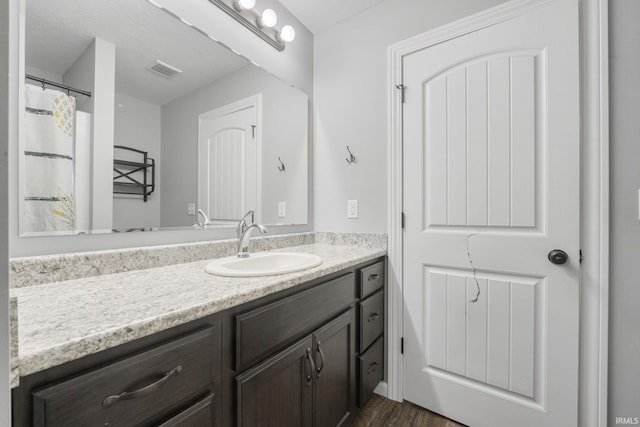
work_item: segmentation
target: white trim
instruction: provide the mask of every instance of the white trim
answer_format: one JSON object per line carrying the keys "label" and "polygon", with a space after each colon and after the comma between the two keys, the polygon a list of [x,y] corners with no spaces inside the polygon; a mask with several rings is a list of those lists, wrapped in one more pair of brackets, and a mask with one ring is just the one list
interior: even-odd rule
{"label": "white trim", "polygon": [[579,421],[580,426],[607,426],[608,367],[609,241],[609,135],[608,44],[608,0],[581,0],[581,97],[582,142],[581,211],[581,242],[584,258],[581,274],[581,301]]}
{"label": "white trim", "polygon": [[[233,113],[237,111],[253,107],[255,108],[256,116],[256,132],[255,136],[256,142],[256,155],[257,159],[256,166],[256,216],[255,221],[260,224],[262,213],[262,186],[259,185],[262,180],[262,93],[250,96],[210,111],[198,115],[198,154],[201,150],[200,128],[203,120],[207,120]],[[198,209],[202,205],[201,194],[198,190]]]}
{"label": "white trim", "polygon": [[[597,309],[589,311],[585,299],[581,299],[581,336],[586,335],[596,340],[590,347],[584,339],[580,341],[581,366],[580,373],[580,385],[597,387],[597,393],[581,393],[579,404],[580,425],[607,426],[608,316],[608,235],[609,190],[608,87],[608,63],[607,14],[608,0],[579,0],[581,4],[581,69],[585,70],[581,80],[583,126],[582,133],[583,149],[581,185],[583,198],[581,209],[584,221],[581,234],[582,246],[585,256],[580,289],[593,288],[590,297]],[[399,345],[403,330],[403,279],[402,275],[403,257],[401,218],[402,203],[402,106],[396,85],[402,84],[402,58],[408,54],[512,18],[551,0],[513,0],[471,16],[392,45],[388,49],[388,90],[387,94],[388,112],[387,182],[388,198],[388,309],[387,394],[390,399],[401,401],[403,397],[403,363]],[[597,413],[594,419],[589,408],[596,408]],[[595,195],[595,199],[586,200],[586,194]],[[589,39],[588,34],[597,35]]]}
{"label": "white trim", "polygon": [[598,405],[599,412],[598,425],[602,427],[607,426],[608,416],[608,382],[609,346],[608,342],[609,328],[609,217],[610,204],[609,191],[610,186],[609,155],[610,142],[609,137],[609,44],[608,12],[609,0],[599,0],[597,16],[599,27],[599,43],[598,50],[599,74],[598,78],[599,88],[598,112],[600,126],[599,141],[595,141],[594,146],[599,152],[600,174],[599,172],[600,202],[599,210],[600,216],[599,229],[599,238],[597,244],[600,248],[599,259],[599,284],[595,284],[599,290],[599,325],[600,329],[599,340]]}
{"label": "white trim", "polygon": [[388,394],[387,389],[387,383],[384,381],[383,381],[379,383],[374,390],[374,394],[375,393],[384,397],[387,397]]}
{"label": "white trim", "polygon": [[404,309],[403,292],[403,234],[401,222],[403,185],[402,180],[402,112],[401,97],[396,85],[402,84],[402,53],[406,48],[401,45],[393,45],[388,50],[388,85],[387,106],[388,110],[387,181],[388,208],[387,219],[388,240],[387,281],[387,364],[387,398],[401,402],[404,396],[403,389],[403,360],[400,351],[400,342],[403,335],[403,313]]}

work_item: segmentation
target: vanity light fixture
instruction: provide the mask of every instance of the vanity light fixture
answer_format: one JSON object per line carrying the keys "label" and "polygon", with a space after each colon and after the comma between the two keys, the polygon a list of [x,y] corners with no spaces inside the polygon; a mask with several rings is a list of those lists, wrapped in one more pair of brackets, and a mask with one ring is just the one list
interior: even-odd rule
{"label": "vanity light fixture", "polygon": [[255,5],[256,1],[254,0],[235,0],[234,2],[234,6],[235,10],[239,12],[245,10],[251,9],[256,6]]}
{"label": "vanity light fixture", "polygon": [[279,51],[284,51],[286,43],[295,40],[295,29],[290,25],[284,25],[280,31],[275,27],[278,21],[277,13],[272,9],[268,8],[260,12],[255,9],[256,4],[256,0],[208,0],[221,9]]}
{"label": "vanity light fixture", "polygon": [[257,20],[257,23],[260,28],[271,28],[275,26],[277,22],[277,15],[273,9],[265,9]]}
{"label": "vanity light fixture", "polygon": [[293,41],[295,38],[295,29],[290,25],[285,25],[277,35],[277,37],[280,41],[284,43]]}

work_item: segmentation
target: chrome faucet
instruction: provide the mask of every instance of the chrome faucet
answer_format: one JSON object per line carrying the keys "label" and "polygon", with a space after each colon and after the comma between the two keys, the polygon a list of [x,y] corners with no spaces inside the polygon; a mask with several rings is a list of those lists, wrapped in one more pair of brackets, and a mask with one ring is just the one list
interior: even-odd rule
{"label": "chrome faucet", "polygon": [[236,232],[237,233],[237,237],[239,240],[245,231],[246,231],[247,227],[247,219],[250,215],[251,217],[251,223],[255,223],[255,211],[251,208],[241,219],[238,224]]}
{"label": "chrome faucet", "polygon": [[[206,214],[202,209],[198,209],[198,217],[196,221],[193,225],[194,228],[199,229],[205,229],[207,225],[211,224],[210,223],[210,220]],[[204,217],[203,218],[203,222],[199,221],[200,216]]]}
{"label": "chrome faucet", "polygon": [[253,223],[244,229],[242,233],[239,238],[238,247],[237,258],[249,258],[249,251],[248,247],[250,242],[250,237],[254,229],[258,229],[263,234],[268,232],[267,228],[259,224]]}

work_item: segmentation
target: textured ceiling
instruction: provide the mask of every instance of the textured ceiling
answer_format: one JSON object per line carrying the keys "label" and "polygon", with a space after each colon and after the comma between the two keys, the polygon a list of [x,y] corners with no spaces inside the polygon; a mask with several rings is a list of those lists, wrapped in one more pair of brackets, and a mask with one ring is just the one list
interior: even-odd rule
{"label": "textured ceiling", "polygon": [[355,15],[383,0],[280,0],[280,2],[302,22],[311,32],[316,33],[327,28],[336,23],[351,16]]}
{"label": "textured ceiling", "polygon": [[[246,65],[247,61],[233,53],[144,0],[68,0],[62,1],[40,0],[26,0],[26,65],[62,76],[91,43],[95,36],[116,45],[116,91],[137,98],[161,105],[196,89]],[[158,76],[144,69],[155,63],[156,58],[183,70],[182,74],[171,79]],[[92,88],[78,88],[88,90]]]}

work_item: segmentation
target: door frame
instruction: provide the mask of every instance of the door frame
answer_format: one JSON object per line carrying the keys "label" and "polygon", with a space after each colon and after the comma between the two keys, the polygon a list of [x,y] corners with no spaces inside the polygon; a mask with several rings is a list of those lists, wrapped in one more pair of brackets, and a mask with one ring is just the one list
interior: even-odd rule
{"label": "door frame", "polygon": [[[577,0],[579,4],[580,49],[581,139],[581,207],[581,248],[583,255],[580,284],[580,323],[578,419],[580,425],[606,427],[607,423],[609,265],[609,136],[608,65],[608,0]],[[392,400],[403,401],[403,361],[400,344],[403,333],[403,239],[402,216],[403,173],[402,154],[402,114],[401,93],[403,57],[417,51],[518,16],[533,8],[554,0],[511,0],[497,6],[397,43],[388,47],[387,60],[388,69],[387,76],[387,195],[388,263],[387,276],[388,290],[387,343],[387,382],[376,390]]]}
{"label": "door frame", "polygon": [[[203,121],[219,117],[244,109],[254,107],[256,114],[256,128],[255,132],[256,152],[256,205],[255,222],[259,223],[262,215],[261,209],[262,205],[262,192],[260,184],[262,180],[262,93],[258,94],[241,99],[198,115],[198,156],[201,150],[201,129]],[[198,208],[201,208],[201,196],[199,189],[198,194]],[[198,169],[198,182],[200,179],[200,172]],[[200,159],[198,159],[198,166],[200,163]],[[206,215],[211,215],[207,211]]]}

